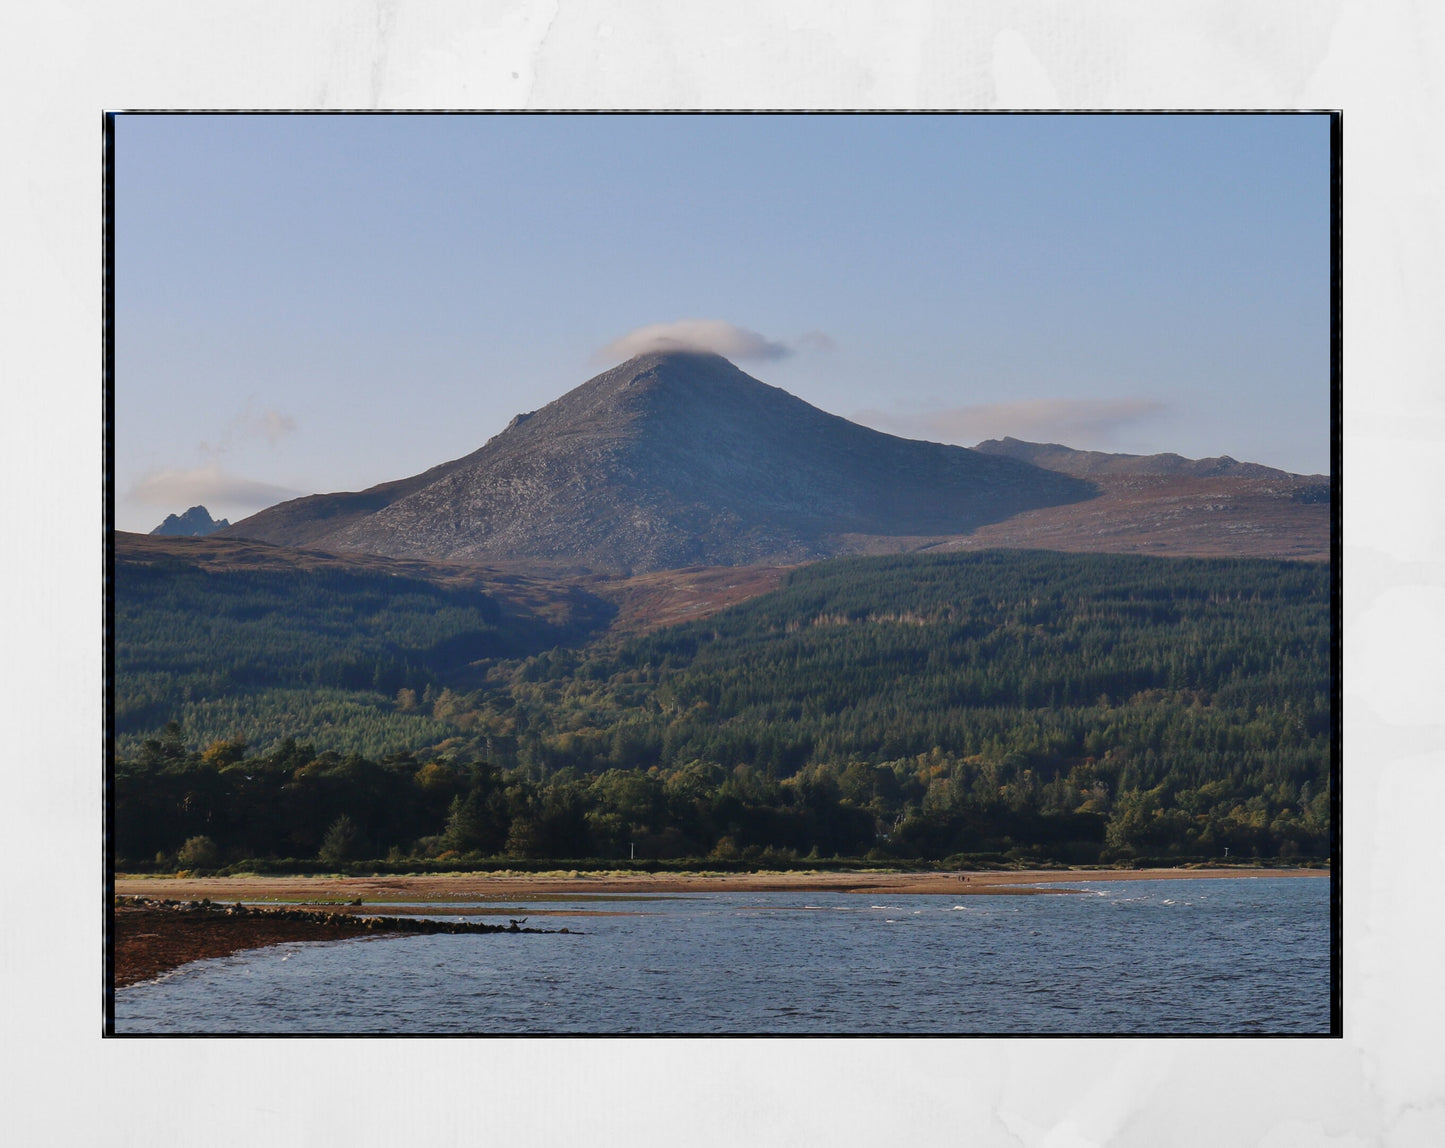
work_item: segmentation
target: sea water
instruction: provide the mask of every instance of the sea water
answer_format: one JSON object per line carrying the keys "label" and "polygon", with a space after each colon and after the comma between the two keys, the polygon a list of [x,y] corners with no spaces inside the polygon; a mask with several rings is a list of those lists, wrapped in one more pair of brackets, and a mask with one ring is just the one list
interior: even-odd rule
{"label": "sea water", "polygon": [[[649,898],[512,901],[506,915],[529,916],[527,927],[568,928],[568,934],[415,935],[280,945],[195,963],[115,994],[116,1033],[793,1034],[1325,1034],[1330,1030],[1330,940],[1328,879],[1256,878],[1081,882],[1045,886],[1061,895],[715,893]],[[588,910],[587,915],[529,914],[541,910]],[[428,915],[457,920],[444,905]]]}

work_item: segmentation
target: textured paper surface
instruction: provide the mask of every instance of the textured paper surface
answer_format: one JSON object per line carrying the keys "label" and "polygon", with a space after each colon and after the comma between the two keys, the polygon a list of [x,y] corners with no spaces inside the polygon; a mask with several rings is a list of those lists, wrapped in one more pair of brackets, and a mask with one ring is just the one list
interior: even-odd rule
{"label": "textured paper surface", "polygon": [[[1440,6],[1406,3],[806,3],[309,3],[305,2],[9,4],[0,15],[6,67],[0,197],[7,239],[0,326],[5,391],[8,695],[3,956],[11,1126],[18,1143],[201,1144],[590,1143],[886,1143],[909,1139],[983,1145],[1418,1146],[1445,1144],[1445,1061],[1439,1040],[1445,943],[1434,880],[1445,857],[1437,827],[1445,802],[1445,515],[1445,388],[1442,383],[1442,150],[1440,82],[1445,22]],[[615,1041],[100,1041],[101,586],[101,112],[107,108],[1343,108],[1345,151],[1345,1036],[1343,1040]]]}

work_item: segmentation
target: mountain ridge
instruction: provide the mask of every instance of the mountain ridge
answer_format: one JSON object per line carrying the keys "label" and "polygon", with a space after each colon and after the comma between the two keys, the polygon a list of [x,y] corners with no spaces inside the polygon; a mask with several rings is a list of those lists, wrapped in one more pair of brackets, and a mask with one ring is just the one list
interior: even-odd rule
{"label": "mountain ridge", "polygon": [[1144,455],[1073,449],[1057,443],[1038,443],[1006,436],[1001,439],[989,439],[975,445],[974,450],[993,455],[1018,459],[1048,469],[1082,478],[1100,475],[1138,475],[1296,479],[1305,478],[1324,480],[1326,476],[1297,474],[1257,463],[1241,462],[1227,455],[1198,459],[1192,459],[1170,452]]}

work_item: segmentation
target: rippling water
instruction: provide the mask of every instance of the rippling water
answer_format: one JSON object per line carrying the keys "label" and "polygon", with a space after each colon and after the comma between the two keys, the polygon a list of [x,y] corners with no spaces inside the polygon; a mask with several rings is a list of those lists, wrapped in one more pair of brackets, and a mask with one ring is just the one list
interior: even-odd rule
{"label": "rippling water", "polygon": [[1063,896],[862,895],[815,893],[703,894],[611,903],[597,898],[529,903],[540,909],[622,910],[619,916],[532,916],[528,925],[574,930],[567,935],[435,935],[284,945],[199,963],[116,993],[116,1032],[407,1033],[1327,1033],[1329,1029],[1329,881],[1322,879],[1257,878],[1077,883],[1049,887],[1081,891]]}

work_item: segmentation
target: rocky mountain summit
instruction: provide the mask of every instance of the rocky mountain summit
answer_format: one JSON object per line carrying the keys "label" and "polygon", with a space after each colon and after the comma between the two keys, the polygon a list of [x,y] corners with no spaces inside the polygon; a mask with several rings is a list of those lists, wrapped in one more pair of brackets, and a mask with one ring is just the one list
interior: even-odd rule
{"label": "rocky mountain summit", "polygon": [[228,527],[230,523],[224,518],[218,521],[213,520],[205,506],[193,506],[181,515],[171,514],[158,526],[149,533],[153,535],[170,536],[203,537]]}
{"label": "rocky mountain summit", "polygon": [[521,415],[476,452],[420,474],[358,492],[310,496],[277,505],[229,527],[225,536],[324,549],[432,559],[539,562],[617,572],[640,572],[693,566],[807,561],[844,553],[911,548],[910,541],[958,535],[1033,509],[1080,502],[1098,493],[1092,483],[1017,459],[960,447],[902,439],[852,423],[749,376],[718,355],[689,352],[643,354],[595,377],[535,412]]}

